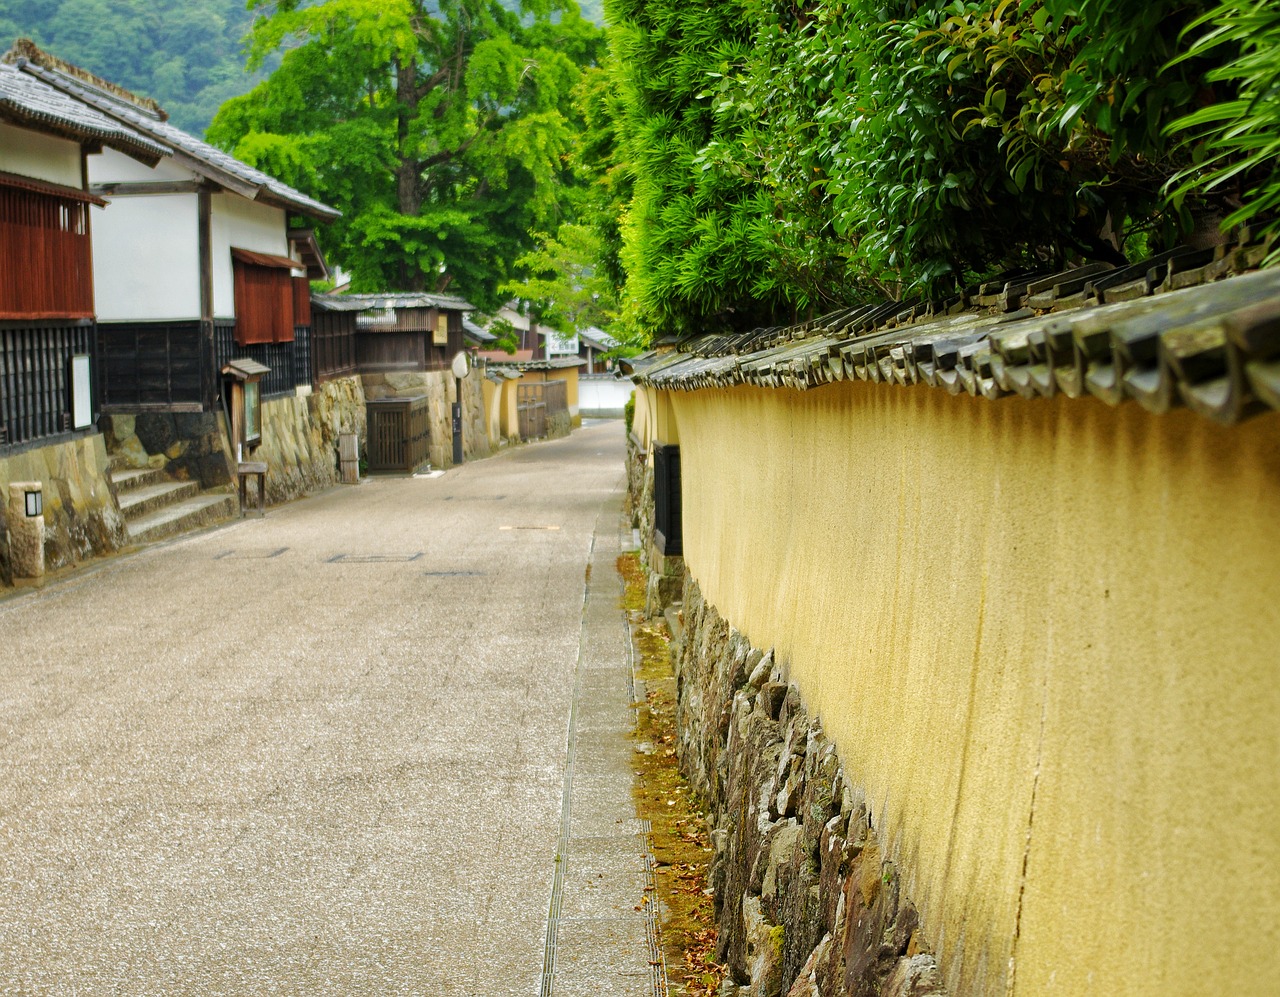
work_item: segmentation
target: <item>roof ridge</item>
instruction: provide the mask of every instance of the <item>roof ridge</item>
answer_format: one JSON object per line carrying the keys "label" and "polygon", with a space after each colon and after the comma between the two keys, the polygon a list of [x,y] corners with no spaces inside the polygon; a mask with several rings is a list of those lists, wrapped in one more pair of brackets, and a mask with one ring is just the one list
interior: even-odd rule
{"label": "roof ridge", "polygon": [[155,119],[164,122],[168,120],[169,115],[154,99],[141,96],[41,49],[30,38],[19,38],[2,58],[3,63],[20,64],[23,59],[44,69],[70,77],[79,83],[93,88],[104,96],[127,104]]}

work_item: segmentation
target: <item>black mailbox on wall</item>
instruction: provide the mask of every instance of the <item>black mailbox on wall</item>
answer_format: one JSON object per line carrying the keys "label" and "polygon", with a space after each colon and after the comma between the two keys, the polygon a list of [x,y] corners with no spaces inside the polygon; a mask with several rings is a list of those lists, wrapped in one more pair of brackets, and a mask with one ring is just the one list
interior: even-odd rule
{"label": "black mailbox on wall", "polygon": [[681,501],[680,449],[678,445],[655,444],[653,461],[655,508],[654,541],[657,551],[665,556],[683,556]]}

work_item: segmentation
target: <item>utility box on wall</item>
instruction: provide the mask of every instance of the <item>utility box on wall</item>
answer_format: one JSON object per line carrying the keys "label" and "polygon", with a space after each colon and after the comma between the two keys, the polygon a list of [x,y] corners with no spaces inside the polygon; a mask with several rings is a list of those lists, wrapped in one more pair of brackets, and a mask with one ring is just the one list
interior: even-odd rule
{"label": "utility box on wall", "polygon": [[678,445],[655,444],[653,461],[655,510],[654,531],[654,544],[659,553],[665,556],[683,556],[681,501],[680,450]]}

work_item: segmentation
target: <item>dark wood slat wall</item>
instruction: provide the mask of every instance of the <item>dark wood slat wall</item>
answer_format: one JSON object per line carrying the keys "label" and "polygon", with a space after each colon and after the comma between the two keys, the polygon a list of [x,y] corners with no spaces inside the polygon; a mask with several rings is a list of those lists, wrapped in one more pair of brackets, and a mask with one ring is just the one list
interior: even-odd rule
{"label": "dark wood slat wall", "polygon": [[20,275],[20,279],[0,280],[0,319],[75,318],[92,318],[94,312],[91,255],[87,204],[46,194],[0,186],[0,274]]}
{"label": "dark wood slat wall", "polygon": [[205,364],[198,321],[187,322],[128,324],[106,324],[98,326],[98,392],[103,406],[117,409],[133,407],[204,406],[203,388]]}
{"label": "dark wood slat wall", "polygon": [[310,358],[311,330],[303,325],[293,330],[293,340],[288,342],[243,344],[237,342],[236,323],[219,322],[215,324],[215,361],[218,372],[232,359],[243,358],[252,359],[270,368],[270,373],[263,377],[261,390],[264,399],[293,394],[297,388],[311,384],[311,362]]}
{"label": "dark wood slat wall", "polygon": [[89,323],[70,320],[60,324],[46,322],[26,324],[6,323],[0,327],[0,445],[15,445],[62,434],[71,430],[70,361],[75,354],[93,354],[93,327]]}
{"label": "dark wood slat wall", "polygon": [[350,312],[327,312],[316,309],[312,318],[312,341],[314,384],[320,384],[334,378],[351,375],[357,372],[356,349],[356,325],[355,314]]}

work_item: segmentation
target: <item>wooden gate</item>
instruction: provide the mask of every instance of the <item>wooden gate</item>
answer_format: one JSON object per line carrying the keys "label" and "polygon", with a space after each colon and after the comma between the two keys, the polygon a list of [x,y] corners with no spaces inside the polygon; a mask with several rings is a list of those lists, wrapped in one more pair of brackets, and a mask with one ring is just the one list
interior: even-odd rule
{"label": "wooden gate", "polygon": [[517,407],[519,435],[523,441],[547,436],[547,407],[545,395],[545,383],[518,383],[517,388]]}
{"label": "wooden gate", "polygon": [[368,429],[368,468],[370,472],[393,472],[412,473],[429,461],[429,412],[427,395],[408,398],[372,400],[367,402]]}

